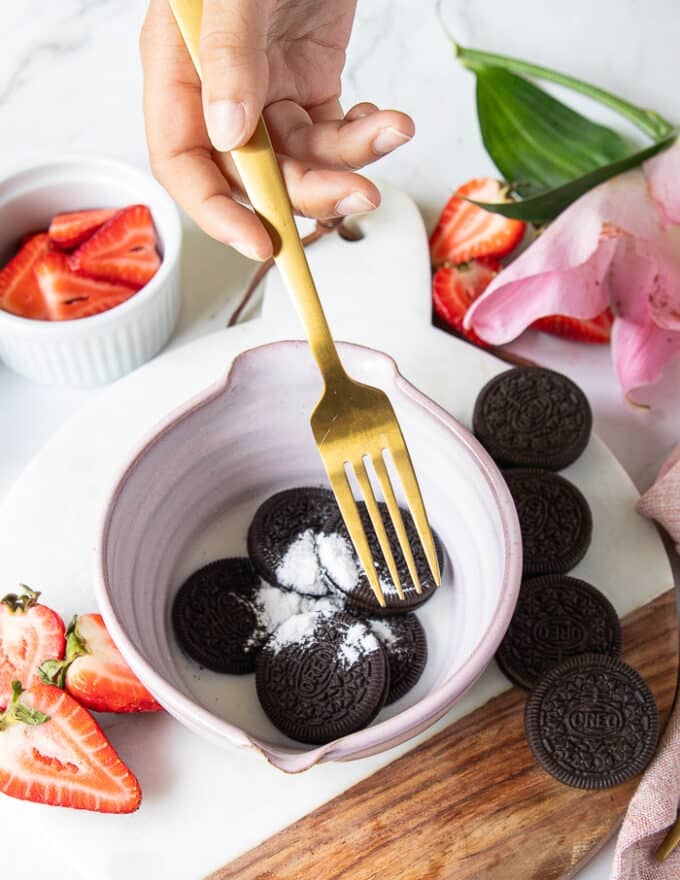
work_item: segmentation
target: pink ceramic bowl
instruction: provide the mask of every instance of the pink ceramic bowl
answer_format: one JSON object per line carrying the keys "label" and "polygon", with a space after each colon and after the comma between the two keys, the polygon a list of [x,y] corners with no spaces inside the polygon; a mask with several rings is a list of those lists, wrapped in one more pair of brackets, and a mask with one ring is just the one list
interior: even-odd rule
{"label": "pink ceramic bowl", "polygon": [[418,613],[428,635],[429,656],[426,671],[414,691],[382,711],[370,727],[317,748],[290,741],[272,726],[257,703],[253,676],[224,676],[204,670],[185,657],[176,645],[170,623],[171,601],[184,579],[199,566],[220,556],[245,555],[247,526],[256,508],[269,495],[285,487],[328,483],[309,428],[309,415],[321,391],[321,379],[305,342],[282,342],[247,351],[236,359],[227,377],[171,417],[147,440],[121,476],[105,513],[98,547],[96,587],[101,611],[116,643],[135,672],[164,707],[186,726],[220,744],[256,749],[278,768],[295,773],[321,761],[353,759],[384,751],[421,732],[443,716],[479,676],[491,660],[512,616],[521,578],[521,541],[513,501],[497,468],[472,435],[452,417],[406,382],[388,356],[363,347],[341,345],[341,355],[350,375],[386,390],[394,405],[412,455],[431,521],[447,551],[442,588]]}

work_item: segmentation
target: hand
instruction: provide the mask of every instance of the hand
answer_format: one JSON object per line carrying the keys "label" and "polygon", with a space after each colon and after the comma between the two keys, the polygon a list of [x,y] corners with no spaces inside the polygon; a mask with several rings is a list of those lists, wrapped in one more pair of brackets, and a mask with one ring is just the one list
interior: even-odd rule
{"label": "hand", "polygon": [[202,87],[166,0],[151,0],[140,41],[144,75],[144,109],[151,166],[157,178],[206,233],[257,260],[267,259],[273,253],[270,238],[256,215],[233,198],[243,192],[231,158],[220,154],[246,143],[263,111],[295,211],[309,217],[324,219],[369,211],[379,204],[378,188],[354,171],[407,142],[414,134],[413,121],[398,111],[382,111],[368,102],[353,107],[344,117],[339,100],[341,75],[357,0],[205,0],[200,47]]}

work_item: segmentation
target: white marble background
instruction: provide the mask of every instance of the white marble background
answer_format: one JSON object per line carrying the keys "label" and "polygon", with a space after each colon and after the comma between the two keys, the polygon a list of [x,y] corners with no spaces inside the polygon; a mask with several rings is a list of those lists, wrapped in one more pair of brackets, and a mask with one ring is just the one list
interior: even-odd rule
{"label": "white marble background", "polygon": [[[145,6],[144,0],[27,0],[13,3],[3,0],[0,4],[0,171],[70,151],[105,154],[146,166],[137,37]],[[433,0],[359,0],[356,24],[348,54],[343,97],[346,107],[362,99],[408,111],[416,119],[417,137],[406,148],[380,162],[375,172],[406,190],[418,203],[430,228],[449,193],[464,179],[493,170],[481,147],[474,111],[474,78],[457,64],[435,15]],[[680,121],[677,54],[680,43],[680,16],[676,0],[541,0],[447,0],[445,17],[463,44],[522,57],[573,73]],[[642,488],[647,485],[673,439],[680,438],[680,420],[676,400],[680,382],[680,364],[646,398],[654,405],[650,414],[628,412],[616,394],[604,354],[535,337],[518,344],[518,349],[569,371],[582,380],[593,400],[598,428]],[[70,413],[76,410],[93,392],[36,389],[0,368],[0,399],[3,413],[0,454],[6,466],[0,475],[0,494],[16,471]],[[244,259],[218,252],[189,226],[185,254],[184,297],[193,299],[180,328],[182,339],[222,326],[251,269]],[[60,875],[25,844],[13,870],[13,877]],[[193,274],[199,256],[209,254],[224,270],[221,286]],[[604,880],[609,874],[611,846],[580,876],[585,880]],[[5,429],[20,419],[24,428],[20,433]]]}

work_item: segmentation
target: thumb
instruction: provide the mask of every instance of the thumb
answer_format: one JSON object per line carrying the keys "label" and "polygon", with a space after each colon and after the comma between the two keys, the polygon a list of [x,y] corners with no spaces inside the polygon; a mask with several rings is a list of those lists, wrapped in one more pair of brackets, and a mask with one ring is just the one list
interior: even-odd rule
{"label": "thumb", "polygon": [[215,149],[222,153],[243,145],[251,137],[264,105],[268,84],[268,64],[266,52],[266,37],[270,4],[261,0],[205,0],[201,25],[200,54],[204,116],[209,137]]}

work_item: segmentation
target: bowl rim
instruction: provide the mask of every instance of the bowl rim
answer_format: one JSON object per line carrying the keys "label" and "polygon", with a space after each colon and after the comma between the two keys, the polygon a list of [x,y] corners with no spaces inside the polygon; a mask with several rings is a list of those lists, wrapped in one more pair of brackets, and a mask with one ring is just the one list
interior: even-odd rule
{"label": "bowl rim", "polygon": [[499,598],[490,621],[471,653],[448,680],[416,703],[391,717],[329,743],[308,749],[299,749],[267,743],[211,712],[183,693],[168,681],[142,656],[119,621],[109,594],[105,564],[111,519],[120,495],[140,459],[181,421],[226,392],[241,366],[269,350],[294,351],[308,348],[307,341],[283,340],[248,348],[235,356],[223,377],[176,408],[145,435],[115,477],[114,488],[99,517],[94,560],[94,588],[97,604],[112,637],[129,665],[164,707],[184,725],[239,747],[251,747],[263,754],[269,762],[288,772],[306,770],[321,761],[356,758],[384,751],[411,738],[432,725],[473,685],[492,659],[512,617],[520,589],[522,570],[522,549],[520,528],[514,502],[500,470],[472,433],[449,413],[405,379],[392,356],[366,346],[343,342],[337,343],[340,352],[356,352],[381,361],[390,368],[396,388],[424,409],[426,415],[440,422],[463,443],[476,463],[496,502],[506,551]]}
{"label": "bowl rim", "polygon": [[164,287],[173,272],[181,254],[182,228],[180,212],[175,202],[153,176],[142,168],[118,159],[104,155],[68,153],[42,161],[9,169],[0,179],[0,203],[5,189],[14,184],[18,186],[16,196],[33,188],[31,182],[32,175],[39,176],[56,170],[61,166],[70,166],[69,175],[81,173],[85,182],[89,174],[98,172],[124,175],[133,185],[138,184],[150,189],[156,204],[155,208],[149,205],[154,222],[163,238],[163,257],[155,275],[126,301],[103,312],[86,318],[51,321],[37,320],[16,315],[0,309],[0,329],[45,336],[59,334],[63,336],[99,329],[116,320],[123,320],[145,306],[147,300]]}

